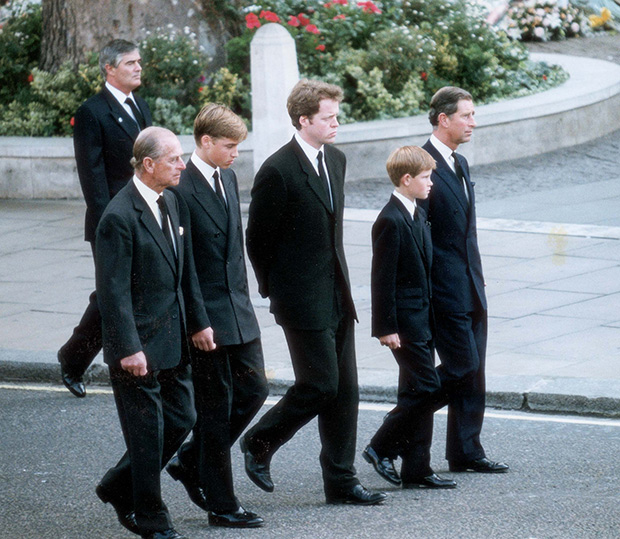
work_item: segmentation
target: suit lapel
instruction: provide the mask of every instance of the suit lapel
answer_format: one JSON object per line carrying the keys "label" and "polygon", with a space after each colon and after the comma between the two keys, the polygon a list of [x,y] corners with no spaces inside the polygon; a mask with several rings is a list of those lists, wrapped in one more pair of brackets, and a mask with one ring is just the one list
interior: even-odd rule
{"label": "suit lapel", "polygon": [[469,212],[469,204],[467,200],[461,183],[454,172],[434,146],[429,142],[423,146],[431,155],[435,159],[437,166],[435,173],[441,178],[444,183],[452,193],[462,207],[467,216]]}
{"label": "suit lapel", "polygon": [[138,126],[134,120],[129,115],[121,104],[116,99],[107,88],[104,87],[102,94],[106,100],[110,109],[109,113],[115,122],[134,140],[136,139],[140,131]]}
{"label": "suit lapel", "polygon": [[[224,234],[228,234],[228,215],[226,209],[223,207],[214,190],[208,185],[207,180],[190,159],[187,165],[187,173],[192,182],[194,192],[194,196],[207,215]],[[228,190],[225,195],[228,197]],[[230,206],[230,197],[228,199]]]}
{"label": "suit lapel", "polygon": [[[291,142],[292,147],[298,159],[300,165],[303,171],[306,175],[308,184],[328,212],[332,213],[331,204],[322,182],[315,169],[302,149],[294,138]],[[328,163],[328,172],[331,180],[331,171]]]}
{"label": "suit lapel", "polygon": [[414,223],[410,213],[400,201],[392,194],[391,200],[392,202],[401,214],[408,227],[409,232],[411,235],[417,248],[422,256],[423,260],[426,260],[426,255],[422,235],[423,233],[419,219],[419,210],[416,208],[416,223]]}
{"label": "suit lapel", "polygon": [[[233,171],[229,170],[222,170],[221,178],[228,206],[227,217],[227,234],[228,238],[234,238],[234,231],[239,225],[239,214],[237,210],[239,207],[239,203],[237,194],[236,185],[234,180],[235,176]],[[232,241],[228,241],[227,247],[228,255],[230,255],[230,250],[232,247]]]}
{"label": "suit lapel", "polygon": [[[168,263],[176,274],[178,270],[177,266],[177,262],[167,243],[162,230],[147,203],[132,182],[132,196],[134,204],[134,208],[140,213],[140,220],[161,250]],[[174,213],[176,216],[176,222],[175,239],[178,247],[180,242],[178,239],[178,216],[175,208]],[[171,201],[168,206],[175,205]],[[174,222],[171,217],[173,224],[173,230],[175,227]],[[172,211],[169,209],[172,216]]]}

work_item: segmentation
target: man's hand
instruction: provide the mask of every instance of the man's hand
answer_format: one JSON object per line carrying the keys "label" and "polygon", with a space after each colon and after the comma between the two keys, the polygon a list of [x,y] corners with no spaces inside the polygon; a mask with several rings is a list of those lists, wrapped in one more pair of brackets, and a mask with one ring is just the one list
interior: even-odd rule
{"label": "man's hand", "polygon": [[381,345],[386,346],[392,350],[397,349],[401,347],[399,336],[397,333],[392,334],[380,337],[379,338]]}
{"label": "man's hand", "polygon": [[144,376],[148,373],[147,366],[147,362],[145,354],[141,351],[129,356],[124,358],[120,360],[121,368],[124,370],[135,376]]}
{"label": "man's hand", "polygon": [[211,327],[208,327],[192,335],[192,341],[195,347],[200,350],[205,351],[211,351],[215,349],[216,345],[213,338],[213,331]]}

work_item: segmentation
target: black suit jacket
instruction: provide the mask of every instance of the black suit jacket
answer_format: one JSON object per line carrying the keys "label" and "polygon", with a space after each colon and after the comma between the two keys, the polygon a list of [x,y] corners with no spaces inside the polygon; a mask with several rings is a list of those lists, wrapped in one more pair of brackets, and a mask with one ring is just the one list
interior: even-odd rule
{"label": "black suit jacket", "polygon": [[[108,203],[133,176],[133,170],[130,163],[134,142],[140,130],[136,123],[108,90],[104,87],[102,91],[86,101],[78,108],[75,117],[73,141],[79,179],[87,207],[85,222],[85,241],[94,241],[97,225]],[[135,94],[134,96],[148,127],[152,124],[150,111],[145,101]]]}
{"label": "black suit jacket", "polygon": [[432,249],[430,233],[424,212],[419,206],[416,210],[416,222],[420,235],[414,233],[414,223],[409,212],[398,198],[393,195],[379,215],[372,228],[372,238],[373,254],[371,276],[372,316],[372,336],[379,337],[396,333],[414,342],[427,341],[432,338],[431,327],[431,279]]}
{"label": "black suit jacket", "polygon": [[325,145],[325,160],[332,188],[334,207],[332,212],[329,198],[314,168],[294,138],[267,159],[256,175],[252,192],[246,241],[249,256],[256,274],[261,295],[270,298],[272,312],[279,324],[298,329],[324,330],[331,323],[337,288],[347,309],[355,318],[355,309],[352,300],[343,244],[344,183],[346,159],[342,152],[329,145]]}
{"label": "black suit jacket", "polygon": [[242,225],[236,176],[232,170],[221,170],[221,178],[227,200],[228,212],[196,166],[190,160],[182,173],[180,182],[174,191],[181,195],[188,206],[191,218],[192,240],[195,264],[204,303],[212,324],[215,342],[219,346],[242,344],[256,339],[261,335],[249,295],[248,285],[244,254]]}
{"label": "black suit jacket", "polygon": [[174,194],[163,191],[168,206],[177,249],[176,260],[154,215],[132,181],[127,184],[108,205],[97,229],[96,277],[98,300],[103,322],[103,340],[104,360],[109,366],[120,367],[120,360],[141,350],[146,354],[149,370],[167,369],[178,365],[182,359],[190,358],[186,332],[193,333],[210,326],[201,298],[192,257],[191,234],[187,209]]}
{"label": "black suit jacket", "polygon": [[475,204],[475,196],[466,159],[461,154],[456,154],[464,174],[469,198],[467,202],[462,184],[429,139],[423,147],[436,161],[437,167],[432,174],[433,187],[427,200],[418,203],[427,209],[427,216],[431,226],[433,249],[432,281],[433,285],[433,305],[437,311],[452,312],[471,312],[480,308],[487,309],[481,260],[477,239]]}

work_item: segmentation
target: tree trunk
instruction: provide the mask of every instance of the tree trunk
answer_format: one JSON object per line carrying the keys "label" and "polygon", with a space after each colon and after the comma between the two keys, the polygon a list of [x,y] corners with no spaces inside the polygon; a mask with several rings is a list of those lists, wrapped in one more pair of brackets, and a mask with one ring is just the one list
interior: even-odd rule
{"label": "tree trunk", "polygon": [[[111,2],[102,2],[95,0],[42,0],[43,35],[40,68],[49,71],[56,71],[64,61],[70,60],[74,66],[85,61],[88,52],[97,52],[110,40],[120,38],[138,42],[145,38],[147,31],[154,32],[159,28],[165,31],[170,24],[181,33],[186,26],[197,35],[200,43],[217,64],[224,55],[224,44],[230,34],[224,22],[232,17],[230,10],[235,1],[227,2],[220,0],[118,0]],[[207,10],[203,11],[206,4],[213,4]],[[224,16],[222,5],[229,14]]]}

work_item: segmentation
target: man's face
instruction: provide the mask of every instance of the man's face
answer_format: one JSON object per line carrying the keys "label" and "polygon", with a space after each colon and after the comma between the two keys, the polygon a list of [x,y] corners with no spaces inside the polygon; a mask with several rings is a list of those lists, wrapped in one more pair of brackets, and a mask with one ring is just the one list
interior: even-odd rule
{"label": "man's face", "polygon": [[475,112],[472,100],[462,99],[459,100],[456,112],[449,116],[442,114],[440,120],[445,130],[448,140],[446,144],[454,150],[461,144],[470,141],[474,129],[477,125],[474,118]]}
{"label": "man's face", "polygon": [[106,70],[107,74],[106,81],[124,93],[128,94],[140,86],[141,82],[141,73],[142,72],[140,51],[136,50],[122,56],[118,66],[114,67],[108,64],[106,66]]}
{"label": "man's face", "polygon": [[202,147],[197,152],[200,158],[214,168],[220,167],[222,169],[226,169],[230,167],[239,154],[238,149],[239,141],[227,138],[213,138],[205,134],[201,139]]}
{"label": "man's face", "polygon": [[433,184],[431,180],[432,169],[423,171],[414,177],[408,175],[405,181],[401,185],[401,189],[404,195],[411,200],[416,199],[424,199],[428,198],[431,188]]}
{"label": "man's face", "polygon": [[147,185],[160,194],[165,188],[178,185],[181,173],[186,167],[182,158],[183,152],[179,141],[177,137],[173,135],[168,135],[161,139],[161,143],[164,148],[163,154],[158,158],[154,160],[149,158],[145,159],[144,166],[150,174],[150,178]]}
{"label": "man's face", "polygon": [[332,144],[335,140],[339,124],[337,118],[339,111],[339,102],[331,99],[324,99],[320,101],[318,112],[311,117],[305,116],[301,116],[299,120],[301,127],[299,132],[301,137],[312,146],[317,149],[324,144]]}

